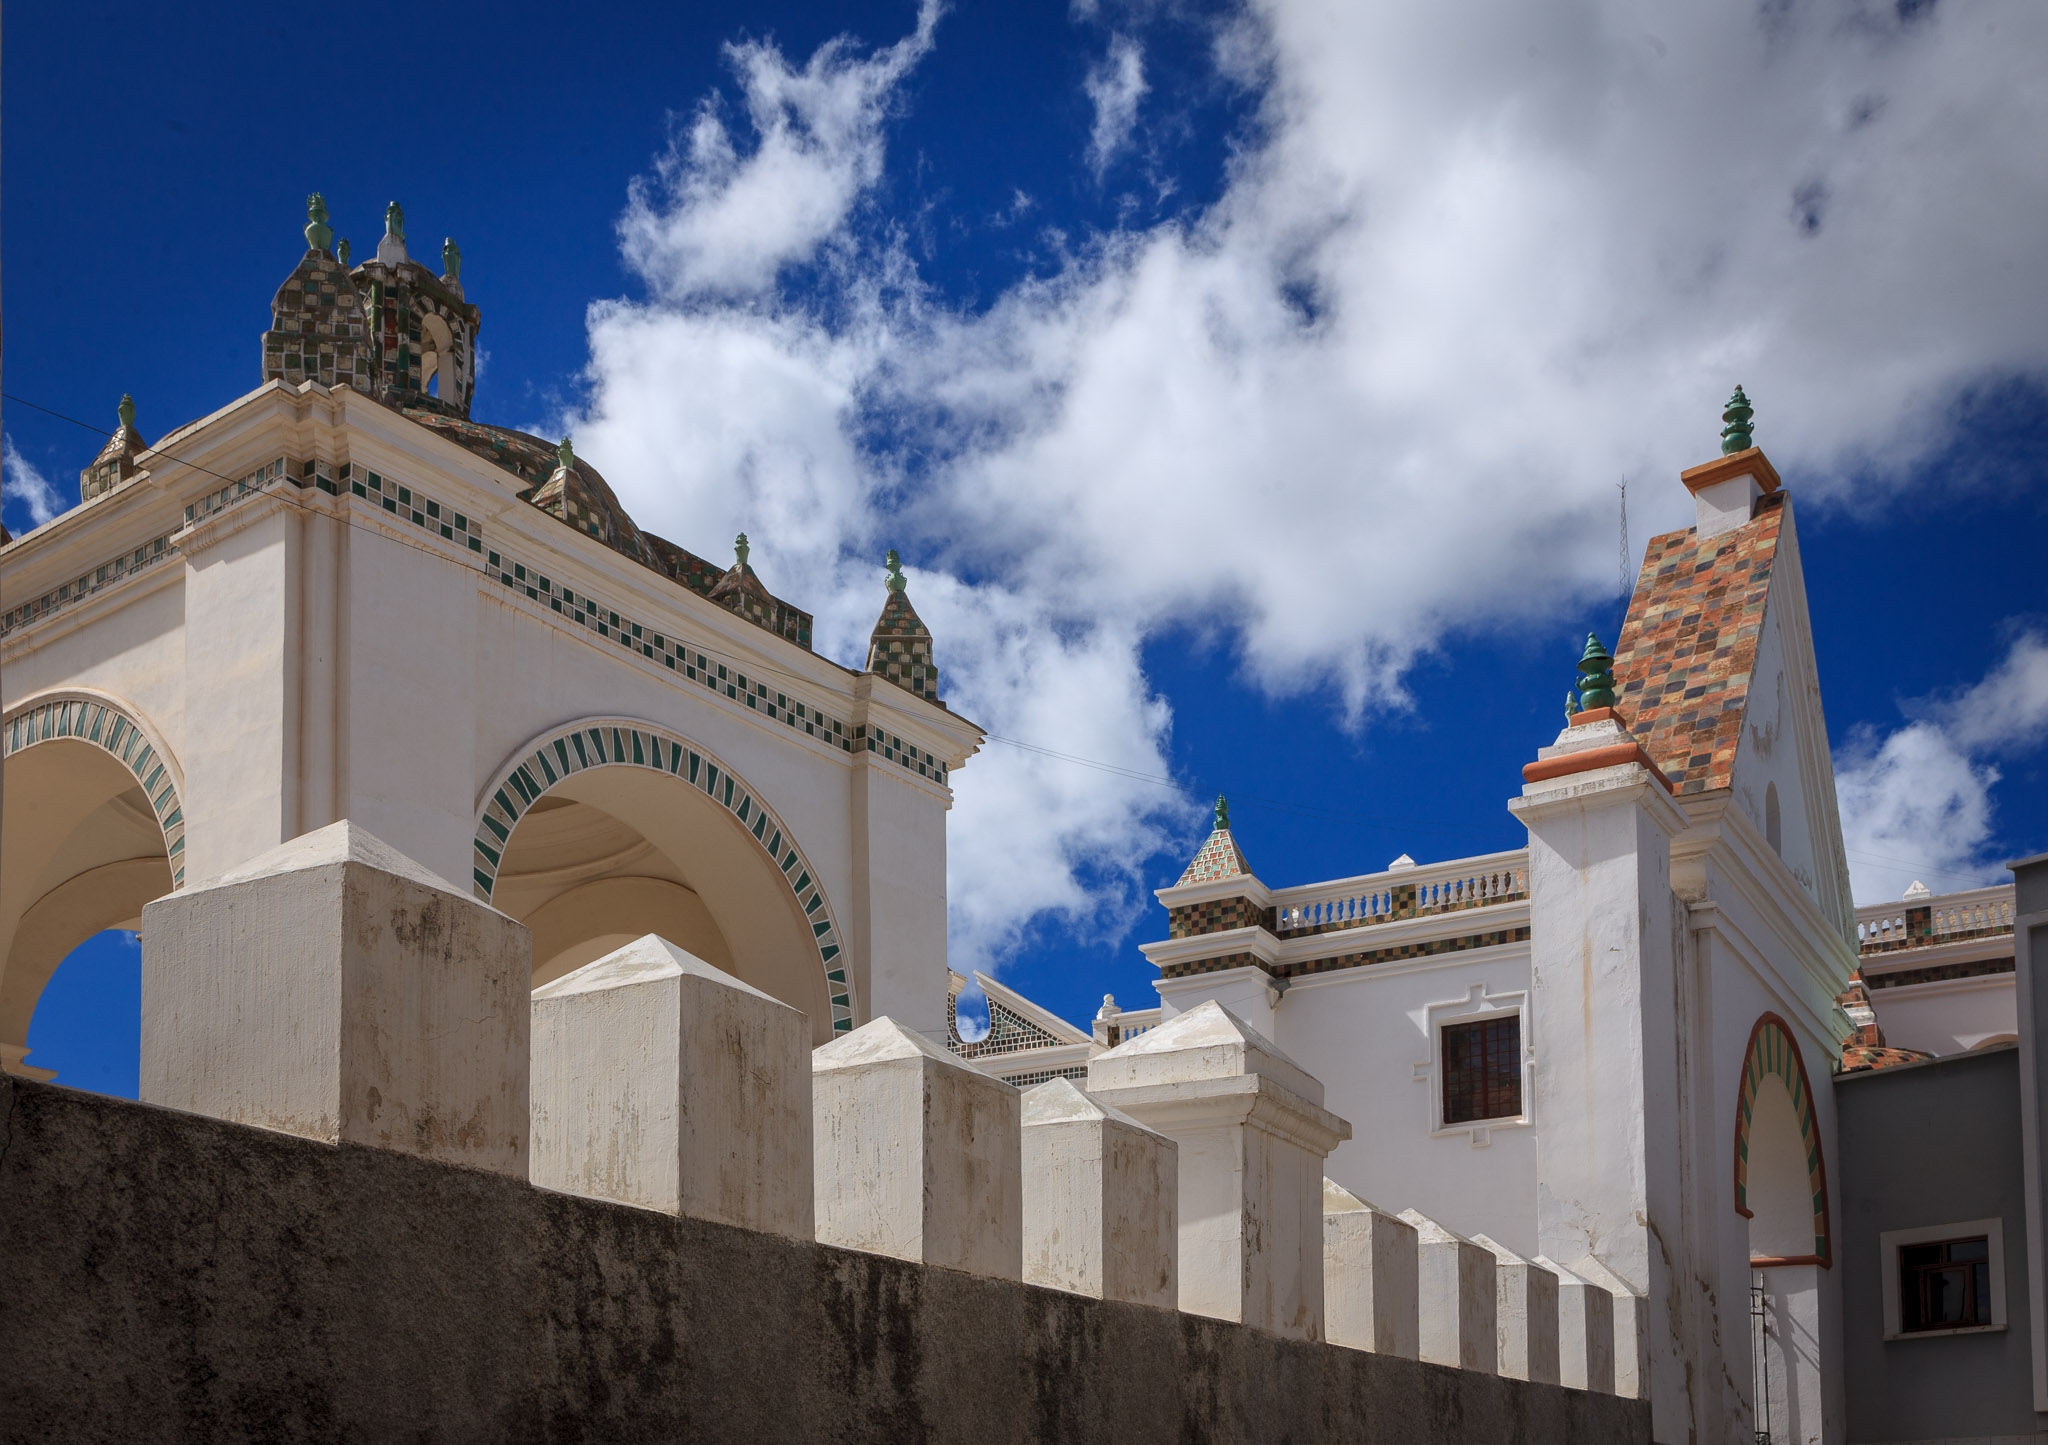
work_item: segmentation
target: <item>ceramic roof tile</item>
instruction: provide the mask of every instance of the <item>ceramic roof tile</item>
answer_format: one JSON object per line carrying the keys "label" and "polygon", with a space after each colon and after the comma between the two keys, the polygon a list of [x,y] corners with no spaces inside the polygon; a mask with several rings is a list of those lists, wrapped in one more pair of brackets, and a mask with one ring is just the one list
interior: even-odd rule
{"label": "ceramic roof tile", "polygon": [[1234,877],[1249,877],[1253,873],[1228,828],[1218,828],[1213,831],[1176,883],[1176,887]]}
{"label": "ceramic roof tile", "polygon": [[1762,498],[1756,517],[1740,527],[1702,541],[1691,528],[1655,537],[1649,545],[1613,662],[1618,704],[1635,736],[1684,794],[1730,787],[1784,513],[1781,491]]}

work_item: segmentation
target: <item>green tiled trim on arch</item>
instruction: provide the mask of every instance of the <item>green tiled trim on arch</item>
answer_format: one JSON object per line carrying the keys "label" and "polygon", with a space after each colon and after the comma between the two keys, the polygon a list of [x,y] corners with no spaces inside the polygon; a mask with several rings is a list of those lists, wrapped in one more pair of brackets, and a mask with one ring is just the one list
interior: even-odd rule
{"label": "green tiled trim on arch", "polygon": [[170,761],[144,733],[136,718],[102,699],[77,696],[46,701],[26,707],[7,719],[0,736],[7,757],[40,743],[71,739],[96,746],[116,758],[133,774],[151,804],[164,838],[175,890],[185,881],[185,824]]}
{"label": "green tiled trim on arch", "polygon": [[781,873],[810,926],[826,980],[835,1033],[853,1029],[853,1015],[842,936],[816,874],[779,818],[734,774],[715,758],[672,732],[644,722],[609,718],[584,721],[553,731],[504,769],[486,794],[473,842],[473,885],[477,898],[490,902],[506,844],[523,814],[565,777],[594,767],[631,766],[669,774],[697,789],[730,812]]}
{"label": "green tiled trim on arch", "polygon": [[1763,1087],[1782,1087],[1788,1093],[1797,1117],[1808,1170],[1808,1190],[1813,1213],[1814,1259],[1824,1266],[1831,1264],[1831,1224],[1821,1140],[1814,1111],[1812,1090],[1800,1052],[1787,1022],[1775,1013],[1765,1013],[1754,1024],[1743,1063],[1736,1122],[1734,1166],[1735,1207],[1738,1214],[1753,1217],[1747,1202],[1748,1147],[1756,1098]]}

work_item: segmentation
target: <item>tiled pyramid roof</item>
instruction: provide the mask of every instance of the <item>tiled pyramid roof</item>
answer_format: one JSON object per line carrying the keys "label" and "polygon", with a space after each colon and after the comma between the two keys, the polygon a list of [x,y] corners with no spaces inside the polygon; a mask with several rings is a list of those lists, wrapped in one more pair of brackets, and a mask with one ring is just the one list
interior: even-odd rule
{"label": "tiled pyramid roof", "polygon": [[1784,515],[1782,491],[1760,499],[1756,516],[1741,527],[1701,540],[1692,528],[1657,536],[1649,545],[1613,662],[1618,705],[1636,738],[1683,795],[1730,787]]}
{"label": "tiled pyramid roof", "polygon": [[888,590],[883,610],[871,635],[867,669],[903,689],[928,700],[938,702],[938,675],[934,659],[932,635],[912,606],[904,589]]}
{"label": "tiled pyramid roof", "polygon": [[1236,843],[1230,829],[1215,828],[1176,883],[1175,887],[1235,877],[1251,877],[1252,870]]}

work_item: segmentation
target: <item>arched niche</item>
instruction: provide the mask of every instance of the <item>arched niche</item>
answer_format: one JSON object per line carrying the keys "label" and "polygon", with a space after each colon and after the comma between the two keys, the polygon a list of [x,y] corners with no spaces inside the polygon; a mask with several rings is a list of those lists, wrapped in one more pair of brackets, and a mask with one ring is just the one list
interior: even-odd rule
{"label": "arched niche", "polygon": [[476,895],[530,926],[534,935],[534,985],[545,983],[649,931],[660,935],[808,1014],[818,1043],[852,1027],[852,1004],[836,917],[814,872],[779,817],[721,761],[666,729],[635,719],[593,719],[559,728],[534,741],[503,768],[481,797],[473,856]]}
{"label": "arched niche", "polygon": [[0,1068],[31,1076],[43,1074],[24,1059],[33,1012],[53,972],[80,943],[107,928],[139,929],[142,905],[183,885],[184,823],[180,798],[181,774],[157,735],[126,705],[101,695],[71,692],[32,699],[0,720],[6,775],[0,830],[8,844],[0,853]]}
{"label": "arched niche", "polygon": [[1831,1263],[1831,1229],[1822,1141],[1805,1064],[1789,1026],[1775,1013],[1766,1013],[1754,1024],[1745,1054],[1736,1121],[1734,1176],[1736,1212],[1750,1219],[1751,1257],[1759,1262],[1812,1264],[1827,1268]]}

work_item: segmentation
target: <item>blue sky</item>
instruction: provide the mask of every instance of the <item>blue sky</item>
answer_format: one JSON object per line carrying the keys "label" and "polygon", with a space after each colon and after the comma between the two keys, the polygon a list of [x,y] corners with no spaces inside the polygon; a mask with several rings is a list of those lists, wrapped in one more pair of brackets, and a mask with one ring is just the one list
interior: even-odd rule
{"label": "blue sky", "polygon": [[[2024,0],[1883,5],[1827,0],[1755,8],[1573,3],[1415,7],[1088,1],[1062,5],[436,6],[375,52],[335,46],[276,9],[18,6],[6,16],[1,235],[9,394],[107,427],[125,390],[152,438],[254,386],[269,295],[297,258],[305,192],[318,188],[360,256],[398,198],[417,252],[452,234],[483,317],[480,419],[573,434],[644,524],[710,556],[744,526],[769,585],[819,614],[820,650],[852,662],[880,599],[878,553],[902,546],[955,704],[999,735],[1112,766],[1094,769],[995,742],[956,776],[953,952],[1077,1019],[1107,990],[1142,1004],[1151,974],[1133,945],[1164,931],[1150,892],[1176,876],[1220,790],[1259,874],[1275,885],[1517,845],[1504,802],[1555,718],[1584,631],[1613,635],[1620,616],[1618,480],[1628,477],[1631,550],[1688,517],[1676,472],[1715,454],[1720,402],[1739,380],[1758,404],[1758,436],[1793,490],[1859,897],[1967,886],[2048,841],[2048,606],[2039,576],[2048,519],[2048,202],[2040,8]],[[133,951],[109,943],[52,987],[31,1036],[39,1061],[116,1090],[134,1047]],[[6,524],[17,533],[74,494],[93,436],[9,402]]]}

